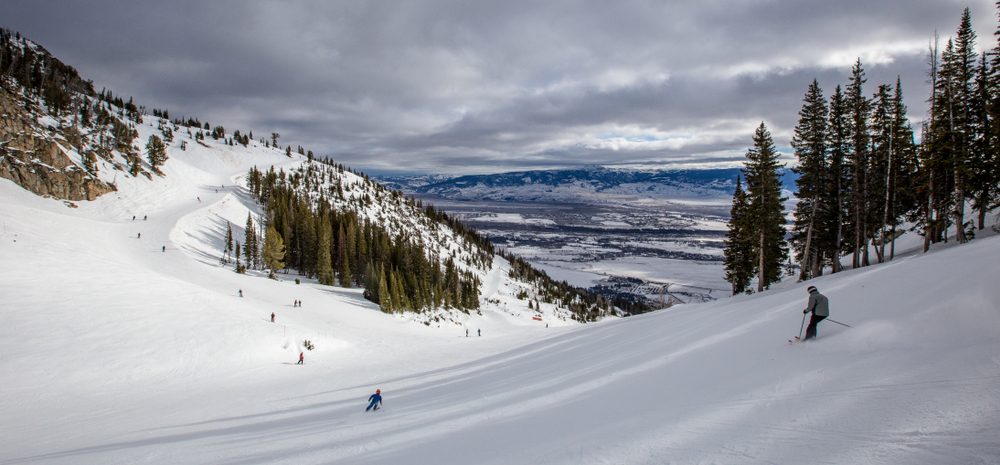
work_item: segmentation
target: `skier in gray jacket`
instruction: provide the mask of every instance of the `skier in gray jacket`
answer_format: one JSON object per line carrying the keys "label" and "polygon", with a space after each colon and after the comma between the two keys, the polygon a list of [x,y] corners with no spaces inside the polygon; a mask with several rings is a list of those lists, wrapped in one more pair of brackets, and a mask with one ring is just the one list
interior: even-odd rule
{"label": "skier in gray jacket", "polygon": [[821,321],[829,316],[829,302],[827,297],[819,293],[815,286],[810,286],[806,289],[809,293],[808,307],[803,312],[804,314],[813,313],[806,331],[805,341],[816,337],[817,331],[817,324]]}

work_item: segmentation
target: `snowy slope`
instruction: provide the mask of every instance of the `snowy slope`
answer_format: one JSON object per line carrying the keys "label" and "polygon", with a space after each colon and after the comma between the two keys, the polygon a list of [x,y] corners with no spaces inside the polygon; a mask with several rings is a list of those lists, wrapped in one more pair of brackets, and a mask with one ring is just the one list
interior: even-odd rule
{"label": "snowy slope", "polygon": [[[356,290],[237,274],[216,264],[225,218],[240,226],[251,208],[246,191],[233,183],[251,166],[292,166],[302,161],[265,148],[231,150],[210,140],[172,153],[163,178],[118,179],[119,192],[70,208],[0,180],[0,278],[4,297],[0,312],[0,463],[820,463],[998,463],[1000,454],[1000,290],[996,279],[1000,237],[986,237],[961,246],[936,247],[929,255],[906,255],[890,263],[812,280],[832,301],[832,318],[853,325],[851,329],[824,322],[815,343],[790,345],[785,341],[798,333],[806,297],[803,284],[786,283],[769,292],[586,325],[545,326],[522,315],[499,263],[485,283],[484,297],[501,303],[455,324],[430,327],[380,312]],[[366,398],[380,387],[386,403],[381,412],[365,414]],[[304,338],[316,344],[303,366],[295,365]]]}

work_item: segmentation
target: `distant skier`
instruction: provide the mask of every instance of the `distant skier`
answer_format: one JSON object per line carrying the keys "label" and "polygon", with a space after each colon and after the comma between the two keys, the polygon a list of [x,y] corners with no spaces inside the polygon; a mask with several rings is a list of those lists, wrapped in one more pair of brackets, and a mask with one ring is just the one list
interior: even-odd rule
{"label": "distant skier", "polygon": [[370,405],[366,408],[366,412],[373,409],[378,410],[382,400],[380,393],[380,389],[377,389],[375,394],[369,397]]}
{"label": "distant skier", "polygon": [[272,312],[271,317],[271,322],[273,323],[275,320],[275,313]]}
{"label": "distant skier", "polygon": [[162,252],[165,252],[165,246],[162,246]]}
{"label": "distant skier", "polygon": [[143,219],[144,221],[147,220],[147,216],[145,214]]}
{"label": "distant skier", "polygon": [[467,327],[466,330],[466,337],[469,337],[469,331]]}
{"label": "distant skier", "polygon": [[815,338],[817,334],[817,327],[818,323],[829,316],[829,302],[827,297],[819,293],[815,286],[810,286],[806,289],[809,293],[809,298],[807,307],[803,312],[804,314],[813,313],[806,331],[806,337],[802,340],[807,340]]}
{"label": "distant skier", "polygon": [[134,214],[132,219],[133,221],[137,218],[136,217]]}
{"label": "distant skier", "polygon": [[480,338],[481,336],[481,329],[477,329],[477,333]]}
{"label": "distant skier", "polygon": [[304,353],[300,351],[300,357],[298,362],[296,363],[299,364],[304,364]]}
{"label": "distant skier", "polygon": [[243,295],[241,288],[239,291],[239,297],[241,297],[242,299]]}
{"label": "distant skier", "polygon": [[138,233],[137,235],[137,239],[141,239],[141,233]]}

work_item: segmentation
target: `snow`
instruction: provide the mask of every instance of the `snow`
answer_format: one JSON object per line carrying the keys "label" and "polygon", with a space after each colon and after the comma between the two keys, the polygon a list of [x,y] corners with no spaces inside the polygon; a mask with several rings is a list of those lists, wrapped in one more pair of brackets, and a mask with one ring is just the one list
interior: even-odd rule
{"label": "snow", "polygon": [[[585,325],[567,323],[549,306],[541,323],[514,294],[520,289],[498,259],[484,275],[484,311],[443,325],[416,324],[410,316],[384,315],[355,289],[322,286],[289,273],[276,282],[258,274],[239,275],[217,264],[226,220],[237,229],[256,208],[238,181],[250,166],[288,168],[303,161],[274,149],[230,147],[209,140],[180,152],[173,143],[163,178],[117,176],[118,191],[71,209],[0,179],[2,322],[0,326],[0,463],[547,463],[996,463],[1000,461],[1000,292],[996,281],[1000,236],[980,237],[966,245],[940,244],[927,254],[898,252],[892,262],[810,280],[831,300],[831,317],[854,328],[822,322],[817,342],[790,345],[785,341],[798,334],[808,284],[785,281],[770,291]],[[366,398],[380,387],[385,409],[365,414]],[[316,344],[301,366],[295,365],[304,339]]]}

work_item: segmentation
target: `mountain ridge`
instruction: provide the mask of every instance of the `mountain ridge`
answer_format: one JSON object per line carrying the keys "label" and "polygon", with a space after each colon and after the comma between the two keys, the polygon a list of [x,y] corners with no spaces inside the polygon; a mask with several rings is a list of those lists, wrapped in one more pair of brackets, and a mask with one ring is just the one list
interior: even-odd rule
{"label": "mountain ridge", "polygon": [[[521,171],[492,174],[451,176],[446,174],[374,176],[381,183],[414,195],[433,195],[455,200],[530,201],[609,201],[613,197],[627,196],[657,198],[688,197],[730,197],[735,190],[736,180],[741,174],[740,168],[671,169],[623,169],[589,165],[581,168]],[[794,173],[785,168],[781,179],[785,188],[794,192]]]}

